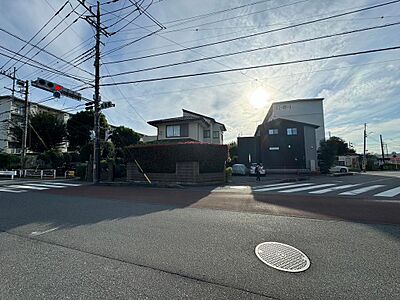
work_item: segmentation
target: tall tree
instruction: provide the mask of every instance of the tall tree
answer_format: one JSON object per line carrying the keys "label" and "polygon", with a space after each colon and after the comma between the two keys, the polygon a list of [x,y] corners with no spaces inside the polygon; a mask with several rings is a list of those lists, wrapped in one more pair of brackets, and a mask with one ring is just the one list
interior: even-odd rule
{"label": "tall tree", "polygon": [[342,139],[338,137],[332,136],[331,138],[325,141],[321,141],[319,150],[318,151],[318,158],[320,170],[323,173],[327,173],[332,166],[336,159],[336,156],[351,154],[355,154],[355,150],[349,147],[347,143]]}
{"label": "tall tree", "polygon": [[114,130],[111,137],[111,141],[112,141],[116,148],[122,148],[130,145],[134,145],[138,143],[140,139],[140,135],[138,133],[131,129],[123,126],[120,126],[115,129]]}
{"label": "tall tree", "polygon": [[67,137],[67,133],[65,124],[63,119],[60,118],[54,114],[46,112],[40,112],[33,115],[30,119],[31,134],[30,143],[30,149],[36,152],[43,152],[51,149],[55,149],[65,142]]}
{"label": "tall tree", "polygon": [[[79,150],[90,142],[90,133],[93,129],[94,121],[94,111],[82,111],[75,114],[68,120],[67,125],[67,129],[69,145],[70,150]],[[101,136],[104,137],[105,130],[108,126],[107,120],[103,114],[100,115]]]}

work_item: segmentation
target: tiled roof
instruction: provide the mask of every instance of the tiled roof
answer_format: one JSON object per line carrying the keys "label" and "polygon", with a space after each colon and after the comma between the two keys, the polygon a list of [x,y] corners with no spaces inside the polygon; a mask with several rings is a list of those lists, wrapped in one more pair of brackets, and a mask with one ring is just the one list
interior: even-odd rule
{"label": "tiled roof", "polygon": [[161,119],[157,120],[149,121],[148,124],[155,126],[155,125],[165,123],[170,123],[188,121],[194,121],[199,120],[204,121],[204,119],[200,117],[186,116],[181,116],[183,117],[178,117],[165,119]]}

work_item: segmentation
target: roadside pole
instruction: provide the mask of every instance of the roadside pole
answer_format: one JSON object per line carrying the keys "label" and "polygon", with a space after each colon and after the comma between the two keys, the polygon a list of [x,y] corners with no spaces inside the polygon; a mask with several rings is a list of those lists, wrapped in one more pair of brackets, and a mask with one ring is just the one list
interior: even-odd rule
{"label": "roadside pole", "polygon": [[384,146],[382,138],[382,135],[380,135],[381,150],[382,152],[382,171],[385,164],[385,157],[384,150]]}
{"label": "roadside pole", "polygon": [[367,125],[368,124],[364,123],[364,137],[363,141],[364,139],[363,152],[363,172],[366,172],[366,163],[367,165],[366,158],[366,146],[367,130]]}
{"label": "roadside pole", "polygon": [[24,111],[24,124],[22,140],[21,162],[21,170],[25,169],[26,158],[26,154],[27,138],[28,131],[29,113],[29,102],[28,98],[29,92],[29,82],[27,79],[25,82],[25,92]]}
{"label": "roadside pole", "polygon": [[100,179],[100,126],[99,121],[100,113],[100,109],[99,105],[100,101],[100,29],[101,31],[100,22],[100,3],[101,2],[97,1],[96,29],[95,62],[95,83],[94,106],[94,130],[95,134],[93,158],[93,183],[98,183]]}

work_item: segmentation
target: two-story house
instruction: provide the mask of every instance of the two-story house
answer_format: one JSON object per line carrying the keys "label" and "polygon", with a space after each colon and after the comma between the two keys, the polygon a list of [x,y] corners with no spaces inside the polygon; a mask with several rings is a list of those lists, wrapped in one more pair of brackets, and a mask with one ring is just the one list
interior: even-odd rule
{"label": "two-story house", "polygon": [[214,144],[223,144],[223,134],[226,130],[225,125],[215,120],[214,118],[193,112],[188,110],[182,109],[183,113],[182,117],[177,117],[150,121],[147,123],[157,128],[157,141],[177,141],[181,140],[196,141]]}

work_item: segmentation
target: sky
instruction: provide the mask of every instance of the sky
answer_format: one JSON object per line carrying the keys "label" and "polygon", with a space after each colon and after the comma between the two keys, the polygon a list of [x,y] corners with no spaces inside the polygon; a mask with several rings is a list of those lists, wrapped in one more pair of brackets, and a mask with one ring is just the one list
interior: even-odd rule
{"label": "sky", "polygon": [[[269,46],[382,25],[400,22],[400,1],[385,6],[310,24],[281,28],[391,1],[343,0],[330,1],[310,0],[147,0],[136,1],[141,5],[140,14],[130,0],[108,1],[101,1],[102,23],[111,36],[101,36],[101,84],[108,84],[261,65],[328,56],[396,46],[400,46],[400,24],[343,35],[288,45],[146,71],[142,69],[193,60],[245,50]],[[103,111],[111,124],[128,126],[141,133],[155,135],[157,130],[146,122],[152,120],[180,116],[183,108],[210,116],[226,125],[225,142],[234,141],[239,136],[252,136],[256,127],[264,118],[272,102],[303,98],[323,97],[326,135],[338,136],[351,143],[357,151],[362,152],[364,123],[367,123],[367,151],[380,152],[379,138],[381,134],[389,152],[400,152],[400,49],[353,56],[224,73],[101,87],[102,101],[113,101],[117,106]],[[76,0],[70,0],[59,14],[53,15],[67,2],[63,0],[0,0],[0,66],[5,70],[17,67],[17,77],[27,81],[41,77],[75,90],[89,86],[80,81],[92,81],[94,72],[93,58],[81,63],[83,56],[94,47],[94,28],[83,18],[90,13]],[[68,98],[50,99],[51,94],[31,87],[30,99],[35,103],[46,100],[43,104],[73,113],[83,109],[83,103]],[[0,74],[0,96],[11,93],[3,87],[11,87],[11,80]],[[81,91],[84,97],[92,99],[93,89],[89,87]],[[45,49],[47,52],[28,46],[18,38]],[[53,72],[37,69],[38,63],[51,68]],[[19,53],[32,60],[13,55],[24,47]],[[223,40],[254,35],[228,42]],[[137,71],[123,76],[117,73]],[[201,46],[212,42],[220,42],[210,46]],[[88,0],[87,5],[95,4],[95,0]],[[11,62],[4,54],[15,58]],[[57,69],[65,74],[54,74]],[[272,30],[276,31],[262,34],[256,34]],[[174,53],[164,54],[175,50],[182,50]],[[74,61],[74,67],[66,63]],[[48,52],[62,59],[56,59]],[[116,63],[131,58],[136,59]]]}

